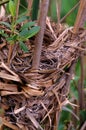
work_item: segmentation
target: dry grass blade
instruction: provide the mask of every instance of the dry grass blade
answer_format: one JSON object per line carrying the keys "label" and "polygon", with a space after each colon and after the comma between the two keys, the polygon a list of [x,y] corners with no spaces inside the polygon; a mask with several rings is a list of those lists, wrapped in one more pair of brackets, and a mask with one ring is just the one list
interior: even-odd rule
{"label": "dry grass blade", "polygon": [[0,62],[0,67],[4,69],[10,73],[12,74],[10,75],[11,74],[7,74],[1,71],[0,73],[0,77],[3,78],[10,80],[21,82],[21,80],[17,74],[10,69],[2,62]]}
{"label": "dry grass blade", "polygon": [[[42,101],[41,102],[41,103],[44,109],[46,110],[47,114],[47,115],[49,119],[50,127],[52,123],[52,122],[51,118],[49,114],[48,110]],[[41,123],[46,119],[46,115],[42,120]]]}
{"label": "dry grass blade", "polygon": [[27,87],[22,87],[23,91],[30,96],[43,96],[44,94],[45,93],[41,90],[38,90]]}
{"label": "dry grass blade", "polygon": [[0,77],[4,79],[15,81],[20,82],[20,78],[19,80],[18,76],[16,77],[9,74],[3,73],[5,72],[0,72]]}
{"label": "dry grass blade", "polygon": [[5,91],[1,91],[1,96],[14,95],[21,95],[25,93],[22,92],[15,92]]}
{"label": "dry grass blade", "polygon": [[60,111],[62,108],[60,101],[58,94],[55,90],[52,90],[52,91],[54,94],[57,100],[59,107]]}
{"label": "dry grass blade", "polygon": [[46,18],[46,23],[50,30],[55,39],[57,39],[57,37],[51,25],[49,17]]}
{"label": "dry grass blade", "polygon": [[41,126],[36,120],[33,116],[29,111],[28,109],[26,110],[27,116],[31,121],[37,129],[43,130],[43,128]]}
{"label": "dry grass blade", "polygon": [[18,91],[17,86],[18,85],[12,84],[8,84],[0,82],[0,90],[5,90],[9,91],[16,92]]}
{"label": "dry grass blade", "polygon": [[68,28],[61,33],[63,34],[59,34],[61,35],[50,45],[48,49],[53,51],[53,49],[55,49],[56,47],[56,50],[59,45],[60,43],[61,45],[61,41],[65,39],[64,38],[73,27],[69,27],[71,28]]}
{"label": "dry grass blade", "polygon": [[14,110],[14,114],[17,114],[26,109],[26,106],[24,106],[16,110]]}
{"label": "dry grass blade", "polygon": [[10,123],[6,120],[5,119],[0,117],[0,118],[2,121],[3,125],[4,125],[12,129],[13,130],[18,130],[20,129],[16,126]]}

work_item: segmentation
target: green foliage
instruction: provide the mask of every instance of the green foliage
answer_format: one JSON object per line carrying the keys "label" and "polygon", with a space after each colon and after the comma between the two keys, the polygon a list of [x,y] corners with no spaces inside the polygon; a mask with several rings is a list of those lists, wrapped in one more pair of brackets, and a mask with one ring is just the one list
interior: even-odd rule
{"label": "green foliage", "polygon": [[[62,4],[61,13],[61,17],[65,16],[65,15],[74,7],[75,3],[76,5],[79,0],[69,0],[71,1],[67,0],[62,0]],[[65,22],[70,25],[74,25],[77,13],[77,9],[76,9],[66,18]]]}
{"label": "green foliage", "polygon": [[86,121],[86,109],[83,110],[82,111],[81,109],[80,114],[82,118],[82,122]]}
{"label": "green foliage", "polygon": [[[41,1],[37,0],[33,0],[32,11],[32,20],[37,20],[38,13],[39,7],[39,2]],[[35,13],[34,14],[34,12],[35,12]]]}
{"label": "green foliage", "polygon": [[27,12],[28,14],[29,10],[27,10],[27,7],[28,3],[27,5],[27,0],[20,0],[20,5],[19,10],[19,14],[22,14]]}
{"label": "green foliage", "polygon": [[8,28],[11,29],[11,25],[9,23],[5,22],[0,22],[0,24],[4,25]]}
{"label": "green foliage", "polygon": [[[67,0],[60,0],[62,1],[61,8],[61,18],[65,16],[65,15],[74,7],[75,3],[76,5],[79,0],[69,0],[71,1]],[[52,20],[57,21],[57,13],[56,9],[57,11],[56,6],[56,0],[50,0],[49,14],[50,17],[51,15]],[[77,8],[65,19],[65,23],[66,23],[71,26],[72,24],[73,26],[76,18],[77,12]],[[57,0],[57,1],[58,1],[59,0]]]}
{"label": "green foliage", "polygon": [[37,34],[40,28],[41,27],[35,26],[37,27],[32,27],[29,31],[28,29],[24,29],[20,32],[19,36],[21,37],[23,41],[27,40],[27,39],[32,37]]}
{"label": "green foliage", "polygon": [[21,40],[19,44],[21,48],[24,52],[28,52],[28,48]]}
{"label": "green foliage", "polygon": [[13,15],[13,18],[16,14],[16,6],[14,1],[10,0],[9,3],[9,10],[12,17]]}
{"label": "green foliage", "polygon": [[[58,123],[60,123],[58,127],[58,130],[66,130],[66,125],[70,120],[70,115],[71,117],[70,112],[63,110],[61,113],[60,122]],[[71,108],[69,106],[66,107]]]}
{"label": "green foliage", "polygon": [[25,20],[29,20],[29,17],[27,16],[23,16],[19,17],[16,21],[16,24],[18,24],[25,21]]}
{"label": "green foliage", "polygon": [[35,25],[35,22],[31,21],[33,22],[29,22],[25,24],[21,27],[21,31],[22,30],[26,28],[30,28]]}
{"label": "green foliage", "polygon": [[80,60],[78,60],[75,68],[75,74],[79,80],[79,78],[81,73]]}
{"label": "green foliage", "polygon": [[[10,30],[10,34],[6,33],[4,30],[0,30],[0,34],[4,37],[6,38],[7,42],[11,43],[9,44],[19,43],[19,44],[21,48],[24,52],[28,52],[28,48],[27,47],[24,43],[26,40],[32,37],[38,33],[40,29],[40,28],[39,26],[35,26],[35,22],[26,22],[28,23],[24,22],[30,18],[28,16],[24,16],[24,15],[20,17],[16,20],[15,19],[15,13],[16,15],[15,11],[16,13],[15,2],[11,0],[9,2],[9,10],[12,17],[12,19],[11,23],[5,22],[0,22],[1,25],[3,25]],[[20,24],[20,26],[22,22],[23,23],[23,27],[22,25],[19,29],[17,29],[17,25]]]}
{"label": "green foliage", "polygon": [[56,4],[56,0],[50,0],[49,12],[49,16],[51,16],[52,20],[57,21],[57,17]]}

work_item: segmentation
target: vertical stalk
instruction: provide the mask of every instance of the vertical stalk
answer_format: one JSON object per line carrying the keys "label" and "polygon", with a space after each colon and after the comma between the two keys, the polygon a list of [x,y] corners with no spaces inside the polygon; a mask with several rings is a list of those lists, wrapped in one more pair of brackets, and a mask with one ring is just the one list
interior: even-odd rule
{"label": "vertical stalk", "polygon": [[15,0],[16,10],[16,18],[15,19],[17,20],[19,12],[19,10],[20,0]]}
{"label": "vertical stalk", "polygon": [[84,68],[83,59],[84,61],[83,56],[80,57],[81,67],[81,74],[78,87],[79,98],[79,102],[80,110],[83,110],[84,108],[84,88],[83,90],[84,84],[84,79],[85,81],[84,77],[85,73],[84,75]]}
{"label": "vertical stalk", "polygon": [[[12,34],[14,34],[14,32],[15,28],[16,30],[15,21],[17,20],[19,11],[20,0],[15,0],[14,3],[15,1],[16,11],[16,15],[17,16],[13,17],[12,25],[13,23]],[[10,42],[9,48],[8,57],[8,65],[10,65],[10,61],[12,54],[15,42],[14,44],[14,42],[13,40],[11,44]]]}
{"label": "vertical stalk", "polygon": [[77,33],[82,23],[82,22],[86,22],[82,20],[82,18],[84,11],[86,7],[86,0],[80,0],[80,4],[77,16],[76,20],[73,31],[75,34]]}
{"label": "vertical stalk", "polygon": [[[77,16],[73,31],[76,35],[77,34],[79,30],[80,27],[83,27],[86,20],[86,0],[80,0],[80,4]],[[81,63],[81,74],[78,86],[79,100],[80,111],[81,110],[85,109],[84,108],[84,89],[83,91],[84,87],[85,73],[85,66],[84,61],[85,63],[85,57],[83,56],[80,57]],[[82,116],[80,116],[80,122],[82,125]]]}
{"label": "vertical stalk", "polygon": [[9,67],[10,64],[10,60],[12,55],[13,47],[14,49],[14,44],[11,44],[10,42],[9,46],[8,57],[8,61],[7,62]]}
{"label": "vertical stalk", "polygon": [[[28,0],[28,12],[30,12],[26,15],[31,16],[31,11],[32,13],[31,9],[32,11],[32,6],[33,0]],[[35,13],[34,12],[34,14],[35,14]]]}
{"label": "vertical stalk", "polygon": [[41,53],[42,49],[43,38],[44,36],[44,32],[46,24],[46,18],[48,10],[49,2],[49,0],[42,0],[41,4],[40,13],[38,24],[40,26],[40,30],[38,34],[37,35],[36,39],[35,40],[35,48],[33,56],[33,60],[32,67],[34,69],[38,69],[39,68],[40,60]]}
{"label": "vertical stalk", "polygon": [[60,19],[61,7],[61,0],[56,0],[57,12],[58,24],[58,30],[60,27]]}
{"label": "vertical stalk", "polygon": [[[84,67],[83,60],[83,56],[80,57],[81,67],[81,74],[80,79],[78,84],[78,88],[79,102],[79,109],[80,111],[84,109],[85,108],[84,99],[84,79],[85,81],[84,76]],[[79,115],[80,117],[80,126],[83,122],[83,118],[81,114]]]}

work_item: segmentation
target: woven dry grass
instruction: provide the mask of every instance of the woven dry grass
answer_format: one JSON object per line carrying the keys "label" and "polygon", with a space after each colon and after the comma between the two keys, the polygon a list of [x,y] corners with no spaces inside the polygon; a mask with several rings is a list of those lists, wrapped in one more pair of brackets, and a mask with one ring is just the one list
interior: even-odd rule
{"label": "woven dry grass", "polygon": [[61,33],[56,40],[53,39],[51,35],[47,32],[46,33],[45,39],[48,39],[48,35],[51,40],[52,41],[50,42],[55,41],[49,45],[45,46],[44,44],[41,57],[40,67],[39,70],[31,70],[32,56],[34,45],[32,44],[28,46],[32,49],[30,49],[29,53],[24,54],[20,49],[18,51],[17,47],[19,46],[15,45],[9,68],[7,65],[7,58],[8,50],[5,46],[5,41],[2,39],[4,43],[4,47],[1,47],[0,57],[1,61],[0,66],[0,93],[1,97],[0,102],[1,108],[4,110],[0,118],[1,122],[2,120],[1,127],[4,125],[14,130],[20,129],[25,130],[39,130],[37,129],[44,130],[56,130],[58,123],[59,118],[59,114],[62,109],[62,107],[69,103],[70,104],[69,100],[68,99],[68,95],[70,87],[70,81],[72,78],[75,64],[80,55],[83,53],[85,54],[86,50],[84,43],[86,42],[86,30],[80,29],[78,34],[76,35],[73,34],[73,28],[71,27],[72,28],[68,28],[61,32]]}

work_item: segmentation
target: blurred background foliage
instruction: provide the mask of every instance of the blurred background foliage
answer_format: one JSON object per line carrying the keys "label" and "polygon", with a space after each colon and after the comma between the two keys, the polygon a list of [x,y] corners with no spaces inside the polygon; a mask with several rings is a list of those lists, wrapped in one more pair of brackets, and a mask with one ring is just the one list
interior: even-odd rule
{"label": "blurred background foliage", "polygon": [[[61,18],[65,16],[74,6],[76,4],[80,1],[78,0],[69,0],[71,1],[67,0],[62,0],[61,3],[62,3],[61,6]],[[56,0],[51,0],[50,1],[50,3],[49,14],[55,22],[56,20],[57,22],[57,17],[56,4]],[[77,12],[77,8],[65,19],[64,23],[65,22],[69,25],[71,26],[72,24],[73,26],[76,18]],[[58,1],[60,0],[57,0]]]}

